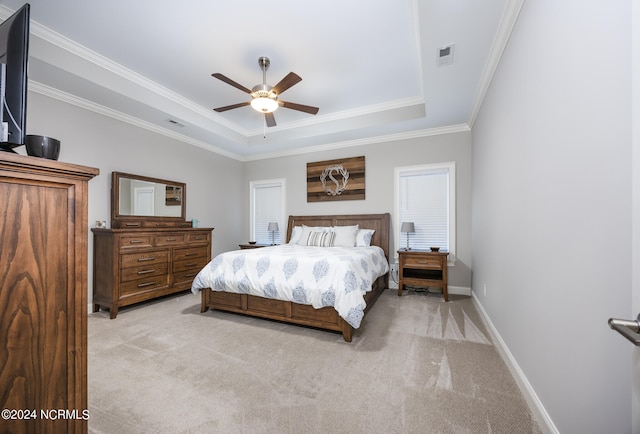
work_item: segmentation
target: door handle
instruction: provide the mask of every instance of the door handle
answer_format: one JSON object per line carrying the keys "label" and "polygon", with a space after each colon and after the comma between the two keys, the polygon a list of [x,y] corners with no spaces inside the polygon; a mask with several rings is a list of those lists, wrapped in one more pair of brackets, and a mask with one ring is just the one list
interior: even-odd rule
{"label": "door handle", "polygon": [[618,332],[635,345],[640,347],[640,313],[636,320],[626,320],[620,319],[610,318],[608,322],[610,328]]}

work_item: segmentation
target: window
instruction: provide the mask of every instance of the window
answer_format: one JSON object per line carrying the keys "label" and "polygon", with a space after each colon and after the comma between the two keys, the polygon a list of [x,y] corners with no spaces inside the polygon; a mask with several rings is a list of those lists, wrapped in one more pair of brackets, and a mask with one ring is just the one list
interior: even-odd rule
{"label": "window", "polygon": [[443,250],[449,251],[451,262],[455,257],[455,162],[444,163],[395,168],[395,215],[394,230],[397,249],[405,248],[407,244],[407,234],[400,231],[402,222],[413,222],[415,227],[415,233],[409,233],[409,247],[419,249],[428,249],[432,247],[439,247]]}
{"label": "window", "polygon": [[284,220],[284,201],[285,179],[269,180],[251,181],[250,184],[250,238],[259,243],[268,244],[272,244],[272,233],[268,229],[269,223],[274,222],[278,224],[278,231],[273,233],[274,244],[282,244],[286,228],[286,223]]}

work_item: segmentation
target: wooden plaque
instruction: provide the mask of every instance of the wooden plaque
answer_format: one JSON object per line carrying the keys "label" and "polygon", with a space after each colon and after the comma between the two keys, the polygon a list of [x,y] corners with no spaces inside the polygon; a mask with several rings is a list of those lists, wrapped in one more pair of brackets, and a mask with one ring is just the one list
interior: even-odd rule
{"label": "wooden plaque", "polygon": [[307,202],[351,200],[365,200],[365,156],[351,158],[330,160],[307,163]]}

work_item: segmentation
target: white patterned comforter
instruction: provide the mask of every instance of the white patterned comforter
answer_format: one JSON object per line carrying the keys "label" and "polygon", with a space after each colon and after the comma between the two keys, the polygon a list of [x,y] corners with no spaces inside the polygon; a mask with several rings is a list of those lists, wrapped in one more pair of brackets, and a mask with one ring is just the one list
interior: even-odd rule
{"label": "white patterned comforter", "polygon": [[372,289],[372,285],[375,280],[389,271],[389,266],[382,249],[376,246],[347,248],[341,247],[311,247],[287,244],[285,245],[226,252],[217,256],[199,272],[193,282],[191,290],[196,294],[202,289],[209,288],[213,290],[247,294],[311,305],[315,308],[333,306],[341,317],[354,328],[358,328],[364,315],[365,303],[364,294]]}

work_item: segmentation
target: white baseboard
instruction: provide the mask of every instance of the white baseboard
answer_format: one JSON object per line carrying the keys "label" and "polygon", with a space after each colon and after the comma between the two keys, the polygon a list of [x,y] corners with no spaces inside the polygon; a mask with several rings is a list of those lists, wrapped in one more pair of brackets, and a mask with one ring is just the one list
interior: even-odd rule
{"label": "white baseboard", "polygon": [[472,288],[468,287],[448,286],[448,292],[449,294],[460,295],[471,296],[471,289]]}
{"label": "white baseboard", "polygon": [[[448,292],[449,294],[458,295],[471,296],[471,288],[467,287],[448,286]],[[398,283],[393,281],[394,280],[390,280],[389,283],[389,288],[387,289],[393,289],[397,290],[398,288]],[[439,289],[436,290],[440,291]]]}
{"label": "white baseboard", "polygon": [[509,369],[525,398],[534,417],[544,432],[550,434],[559,434],[559,432],[537,395],[502,338],[490,319],[474,292],[471,295],[474,304],[478,310],[482,319],[487,326],[496,346],[506,363]]}

